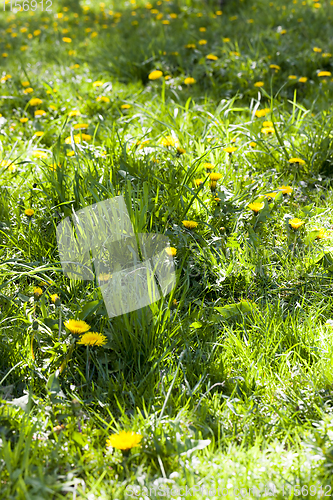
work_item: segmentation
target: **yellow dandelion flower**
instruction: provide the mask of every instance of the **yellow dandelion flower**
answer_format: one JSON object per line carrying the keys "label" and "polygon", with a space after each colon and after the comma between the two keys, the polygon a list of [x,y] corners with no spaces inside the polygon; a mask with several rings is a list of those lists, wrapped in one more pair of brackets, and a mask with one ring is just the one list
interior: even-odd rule
{"label": "yellow dandelion flower", "polygon": [[110,280],[112,278],[112,274],[108,273],[100,273],[98,277],[99,281],[105,282],[106,281]]}
{"label": "yellow dandelion flower", "polygon": [[183,224],[185,228],[190,229],[195,229],[198,225],[198,223],[194,221],[189,221],[185,220],[181,222],[183,223],[181,224]]}
{"label": "yellow dandelion flower", "polygon": [[186,79],[185,77],[184,83],[187,85],[195,84],[196,82],[196,80],[192,77],[187,77]]}
{"label": "yellow dandelion flower", "polygon": [[296,230],[300,227],[306,222],[298,218],[294,218],[289,220],[289,224],[292,228]]}
{"label": "yellow dandelion flower", "polygon": [[174,136],[168,135],[167,136],[162,138],[161,140],[161,144],[165,147],[174,147],[179,143],[178,139],[173,137]]}
{"label": "yellow dandelion flower", "polygon": [[291,164],[296,163],[301,164],[305,164],[305,161],[303,159],[295,157],[296,158],[292,158],[287,161]]}
{"label": "yellow dandelion flower", "polygon": [[90,326],[84,321],[80,320],[69,319],[64,323],[65,327],[72,333],[75,334],[82,334],[86,332],[90,329]]}
{"label": "yellow dandelion flower", "polygon": [[231,146],[229,147],[222,148],[224,149],[222,150],[230,154],[236,151],[238,148],[234,146],[233,147]]}
{"label": "yellow dandelion flower", "polygon": [[45,287],[50,286],[54,284],[51,280],[47,281],[42,281],[38,283],[38,286],[42,287],[43,286]]}
{"label": "yellow dandelion flower", "polygon": [[264,202],[253,202],[248,205],[248,209],[249,207],[256,215],[264,206]]}
{"label": "yellow dandelion flower", "polygon": [[165,249],[167,254],[170,256],[176,256],[177,250],[175,247],[169,247]]}
{"label": "yellow dandelion flower", "polygon": [[163,72],[159,70],[155,70],[151,72],[148,76],[149,80],[154,80],[158,79],[163,76]]}
{"label": "yellow dandelion flower", "polygon": [[30,99],[29,103],[31,106],[35,106],[39,105],[43,102],[42,99],[37,98],[33,98],[31,99]]}
{"label": "yellow dandelion flower", "polygon": [[287,186],[283,185],[282,186],[277,188],[284,194],[288,194],[290,195],[292,193],[293,189],[291,186]]}
{"label": "yellow dandelion flower", "polygon": [[[81,138],[79,134],[73,136],[74,143],[77,144],[81,142]],[[65,139],[65,144],[71,144],[72,140],[71,136],[70,136]]]}
{"label": "yellow dandelion flower", "polygon": [[275,129],[272,127],[263,127],[261,130],[262,133],[266,135],[275,133]]}
{"label": "yellow dandelion flower", "polygon": [[107,337],[104,335],[100,333],[94,332],[89,332],[83,334],[80,339],[77,343],[79,344],[93,346],[93,345],[98,346],[104,345],[107,341]]}
{"label": "yellow dandelion flower", "polygon": [[32,217],[34,214],[35,213],[33,209],[29,208],[27,209],[26,209],[24,213],[29,217]]}
{"label": "yellow dandelion flower", "polygon": [[206,57],[206,59],[214,61],[218,60],[218,57],[216,55],[212,54],[208,54]]}
{"label": "yellow dandelion flower", "polygon": [[329,233],[325,228],[321,227],[322,228],[315,228],[313,229],[319,231],[319,232],[315,239],[319,239],[317,240],[323,239],[327,239],[329,237]]}
{"label": "yellow dandelion flower", "polygon": [[57,305],[59,303],[60,299],[61,298],[57,295],[59,294],[54,293],[56,294],[51,294],[50,297],[52,302]]}
{"label": "yellow dandelion flower", "polygon": [[122,431],[116,434],[112,434],[107,440],[105,445],[109,448],[112,447],[123,451],[127,451],[139,445],[143,437],[143,435],[128,431]]}
{"label": "yellow dandelion flower", "polygon": [[209,176],[211,181],[217,181],[222,178],[222,174],[218,173],[211,173]]}
{"label": "yellow dandelion flower", "polygon": [[80,123],[76,124],[72,127],[75,129],[84,129],[88,128],[89,125],[86,123]]}
{"label": "yellow dandelion flower", "polygon": [[61,168],[61,164],[59,162],[58,164],[54,163],[51,165],[49,165],[50,170],[55,171],[58,169],[56,168]]}
{"label": "yellow dandelion flower", "polygon": [[40,287],[35,287],[33,288],[34,296],[35,298],[39,298],[42,295],[43,291]]}
{"label": "yellow dandelion flower", "polygon": [[106,96],[98,96],[96,99],[97,102],[102,102],[109,103],[110,101],[110,99]]}
{"label": "yellow dandelion flower", "polygon": [[0,162],[0,167],[9,167],[8,170],[11,171],[16,167],[13,166],[13,162],[12,162],[9,160],[3,160],[1,161]]}
{"label": "yellow dandelion flower", "polygon": [[277,195],[279,193],[275,192],[272,192],[265,195],[265,197],[269,199],[274,199]]}
{"label": "yellow dandelion flower", "polygon": [[90,141],[92,138],[92,136],[88,134],[83,133],[81,134],[82,140],[86,141]]}
{"label": "yellow dandelion flower", "polygon": [[215,168],[215,165],[211,163],[207,163],[209,162],[205,163],[204,162],[203,166],[207,171],[212,170]]}
{"label": "yellow dandelion flower", "polygon": [[270,108],[265,108],[261,110],[258,110],[255,112],[255,116],[258,117],[263,117],[270,112]]}
{"label": "yellow dandelion flower", "polygon": [[35,158],[42,159],[44,159],[48,157],[48,154],[46,152],[37,150],[32,152],[32,156]]}

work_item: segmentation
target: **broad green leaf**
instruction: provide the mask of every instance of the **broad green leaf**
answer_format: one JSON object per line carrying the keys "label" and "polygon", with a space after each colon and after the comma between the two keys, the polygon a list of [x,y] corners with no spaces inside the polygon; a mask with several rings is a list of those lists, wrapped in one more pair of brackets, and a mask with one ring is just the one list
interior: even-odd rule
{"label": "broad green leaf", "polygon": [[80,433],[76,431],[75,431],[71,434],[71,438],[75,443],[81,447],[83,447],[87,444],[87,440],[86,440],[85,436]]}
{"label": "broad green leaf", "polygon": [[326,209],[324,208],[315,207],[312,205],[307,205],[309,206],[302,207],[302,209],[300,213],[300,219],[308,217],[309,218],[313,217],[326,211]]}
{"label": "broad green leaf", "polygon": [[102,302],[102,300],[95,300],[85,304],[85,305],[82,309],[79,315],[80,320],[84,320],[94,312],[96,311],[96,310]]}
{"label": "broad green leaf", "polygon": [[18,293],[17,296],[22,302],[27,302],[29,301],[31,297],[29,297],[21,293]]}
{"label": "broad green leaf", "polygon": [[227,305],[223,307],[215,307],[215,311],[216,310],[222,315],[224,319],[227,319],[251,313],[255,306],[255,304],[244,300],[240,302],[235,304]]}
{"label": "broad green leaf", "polygon": [[58,378],[59,374],[59,370],[56,370],[56,371],[52,373],[48,379],[46,386],[50,393],[50,396],[53,403],[59,402],[60,401],[57,396],[62,397],[60,398],[65,397],[65,395],[62,390],[60,386]]}
{"label": "broad green leaf", "polygon": [[313,243],[318,235],[319,235],[320,231],[318,230],[311,230],[306,236],[304,240],[304,243],[307,245],[309,245]]}
{"label": "broad green leaf", "polygon": [[203,326],[201,322],[192,322],[194,323],[190,324],[190,327],[197,329],[201,328]]}

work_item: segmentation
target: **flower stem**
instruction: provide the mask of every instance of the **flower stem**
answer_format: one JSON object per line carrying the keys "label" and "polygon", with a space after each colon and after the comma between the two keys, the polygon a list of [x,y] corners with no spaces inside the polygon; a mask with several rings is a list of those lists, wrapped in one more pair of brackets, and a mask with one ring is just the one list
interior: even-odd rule
{"label": "flower stem", "polygon": [[31,342],[30,344],[32,359],[35,360],[35,357],[33,349],[33,343],[35,334],[34,330],[31,337]]}
{"label": "flower stem", "polygon": [[65,369],[70,358],[74,349],[74,344],[71,344],[69,351],[65,359],[62,363],[59,369],[59,372],[62,373]]}
{"label": "flower stem", "polygon": [[89,379],[89,370],[90,358],[89,345],[87,345],[87,349],[86,352],[87,356],[86,367],[86,380],[88,383]]}
{"label": "flower stem", "polygon": [[291,255],[292,253],[292,258],[294,255],[296,242],[297,240],[297,233],[295,233],[295,237],[293,245]]}
{"label": "flower stem", "polygon": [[58,340],[60,341],[61,330],[62,326],[62,314],[61,307],[59,307],[59,325]]}

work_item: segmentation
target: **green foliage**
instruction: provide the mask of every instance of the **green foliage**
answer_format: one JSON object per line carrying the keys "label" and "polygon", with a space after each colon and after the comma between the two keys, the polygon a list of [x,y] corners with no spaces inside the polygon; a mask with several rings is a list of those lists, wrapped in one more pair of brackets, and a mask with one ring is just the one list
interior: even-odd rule
{"label": "green foliage", "polygon": [[[228,499],[238,498],[233,488],[245,488],[244,498],[270,498],[267,487],[273,488],[273,498],[316,498],[332,486],[332,314],[333,255],[332,236],[332,79],[333,67],[332,22],[333,6],[328,2],[226,2],[221,15],[216,2],[185,0],[154,2],[122,1],[104,3],[54,2],[52,15],[38,8],[32,17],[28,12],[9,13],[9,2],[0,21],[1,92],[0,145],[0,498],[15,500],[125,498],[142,495],[160,499],[158,488],[192,488],[192,499],[207,496],[197,487],[228,488]],[[165,234],[176,251],[174,258],[177,283],[171,293],[148,307],[109,319],[97,281],[72,281],[63,273],[57,249],[56,225],[76,210],[123,194],[135,232]],[[124,430],[142,434],[142,444],[127,450],[105,448],[108,436]],[[90,331],[105,335],[104,345],[79,345],[81,334],[68,327],[70,319],[88,323]],[[156,69],[164,74],[155,81],[148,76]],[[195,221],[197,227],[189,228],[182,221]]]}

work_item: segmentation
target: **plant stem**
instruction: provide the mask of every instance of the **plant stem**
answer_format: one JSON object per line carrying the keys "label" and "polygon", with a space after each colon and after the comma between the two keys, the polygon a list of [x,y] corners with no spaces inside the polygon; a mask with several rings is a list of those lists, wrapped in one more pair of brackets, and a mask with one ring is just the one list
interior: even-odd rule
{"label": "plant stem", "polygon": [[292,253],[292,258],[294,255],[295,247],[297,239],[297,233],[295,233],[295,237],[293,245],[291,255]]}
{"label": "plant stem", "polygon": [[31,354],[34,361],[35,359],[35,357],[33,349],[33,344],[35,333],[35,331],[33,331],[31,338],[31,342],[30,346],[31,350]]}
{"label": "plant stem", "polygon": [[59,325],[58,340],[60,341],[61,330],[62,326],[62,314],[61,307],[59,307]]}
{"label": "plant stem", "polygon": [[86,370],[86,378],[88,384],[89,378],[89,368],[90,358],[89,345],[87,345],[87,349],[86,354],[87,352]]}

